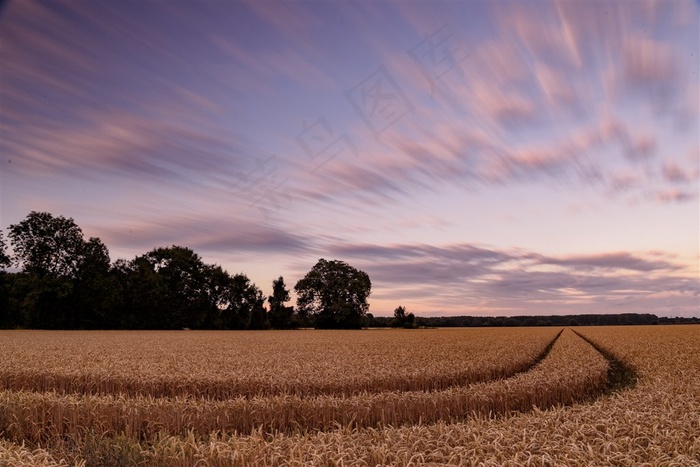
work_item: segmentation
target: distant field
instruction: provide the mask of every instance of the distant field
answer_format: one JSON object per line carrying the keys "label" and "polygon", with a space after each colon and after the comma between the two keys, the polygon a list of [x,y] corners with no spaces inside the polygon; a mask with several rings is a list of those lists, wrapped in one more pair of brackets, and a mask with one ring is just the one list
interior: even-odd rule
{"label": "distant field", "polygon": [[700,369],[700,326],[652,326],[648,327],[539,328],[254,332],[84,332],[0,331],[0,346],[5,357],[0,363],[0,466],[5,458],[11,465],[102,464],[115,459],[152,465],[216,465],[418,465],[429,462],[505,464],[519,465],[528,460],[544,465],[585,463],[627,465],[638,463],[700,465],[700,382],[690,372]]}

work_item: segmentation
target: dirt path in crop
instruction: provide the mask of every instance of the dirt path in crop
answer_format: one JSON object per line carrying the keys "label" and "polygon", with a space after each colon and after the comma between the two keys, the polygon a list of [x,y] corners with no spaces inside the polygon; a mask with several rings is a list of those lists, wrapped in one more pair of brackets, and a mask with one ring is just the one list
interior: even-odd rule
{"label": "dirt path in crop", "polygon": [[564,329],[542,353],[540,360],[531,369],[507,378],[436,391],[391,391],[343,397],[325,395],[311,398],[288,396],[273,396],[248,399],[242,398],[221,401],[190,398],[165,398],[59,394],[0,391],[0,405],[5,407],[5,417],[0,417],[0,431],[11,433],[13,439],[39,440],[92,426],[115,433],[125,433],[140,440],[151,441],[160,434],[181,435],[193,432],[202,438],[213,432],[227,432],[250,433],[258,429],[270,433],[288,433],[331,430],[340,426],[356,428],[409,425],[462,420],[475,416],[490,417],[577,403],[597,397],[610,388],[608,377],[610,370],[609,359],[571,329]]}
{"label": "dirt path in crop", "polygon": [[588,343],[607,359],[609,367],[608,372],[608,392],[615,392],[632,388],[636,385],[638,378],[637,372],[633,367],[617,357],[611,352],[606,349],[584,335],[573,329],[571,330]]}

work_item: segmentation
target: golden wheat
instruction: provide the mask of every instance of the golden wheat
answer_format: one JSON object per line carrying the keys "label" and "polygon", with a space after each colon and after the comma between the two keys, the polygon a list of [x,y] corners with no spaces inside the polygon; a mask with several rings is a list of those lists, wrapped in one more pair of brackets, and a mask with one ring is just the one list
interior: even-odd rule
{"label": "golden wheat", "polygon": [[342,397],[324,395],[310,398],[287,395],[232,399],[223,401],[189,398],[170,398],[76,395],[61,395],[54,393],[0,392],[0,404],[5,407],[5,430],[12,438],[36,441],[66,435],[78,436],[86,426],[104,432],[121,434],[150,441],[159,433],[184,435],[189,431],[200,434],[215,432],[250,432],[260,428],[267,433],[330,429],[337,426],[357,427],[394,426],[417,423],[429,423],[441,420],[460,420],[472,414],[499,414],[573,402],[600,392],[606,385],[607,361],[581,338],[567,330],[556,342],[548,356],[531,371],[507,379],[438,391],[391,391]]}
{"label": "golden wheat", "polygon": [[247,397],[277,395],[314,396],[322,394],[343,395],[383,391],[438,390],[453,386],[506,377],[529,368],[560,329],[534,328],[526,331],[511,329],[471,329],[423,330],[418,334],[403,330],[376,330],[358,333],[353,331],[227,332],[44,332],[40,331],[0,332],[0,345],[9,357],[0,362],[0,389],[43,391],[55,390],[60,393],[147,395],[157,397],[192,396],[223,400],[239,396]]}
{"label": "golden wheat", "polygon": [[[594,348],[568,329],[562,334],[544,360],[530,370],[504,379],[426,390],[376,391],[296,395],[291,391],[223,400],[183,397],[167,397],[49,393],[18,391],[0,391],[0,435],[17,442],[0,446],[0,464],[13,456],[41,454],[68,464],[100,465],[113,458],[155,466],[227,465],[666,465],[700,466],[700,378],[694,377],[700,367],[700,326],[657,326],[653,327],[576,328],[580,334],[635,368],[639,379],[636,386],[596,398],[606,386],[607,362]],[[518,339],[518,331],[525,337],[530,330],[507,330],[510,338]],[[413,338],[421,333],[395,331],[396,335]],[[456,368],[436,361],[436,368]],[[32,447],[20,447],[23,439]],[[493,335],[506,330],[488,330]],[[303,384],[308,378],[294,380]]]}
{"label": "golden wheat", "polygon": [[700,465],[700,401],[700,326],[651,326],[647,327],[610,327],[582,328],[581,333],[636,368],[640,379],[634,388],[620,391],[585,404],[514,414],[502,418],[473,417],[459,423],[438,422],[434,424],[378,429],[340,429],[332,431],[290,436],[279,434],[273,437],[257,432],[248,436],[214,435],[207,441],[198,441],[191,435],[184,437],[164,437],[146,450],[149,466],[186,466],[204,459],[208,465],[411,465],[458,465],[511,466],[535,465],[600,466],[664,466],[691,467]]}
{"label": "golden wheat", "polygon": [[[56,461],[50,453],[42,449],[36,449],[30,450],[23,445],[19,445],[0,438],[0,467],[69,467],[65,460]],[[83,466],[85,462],[79,462],[75,464],[78,467]]]}

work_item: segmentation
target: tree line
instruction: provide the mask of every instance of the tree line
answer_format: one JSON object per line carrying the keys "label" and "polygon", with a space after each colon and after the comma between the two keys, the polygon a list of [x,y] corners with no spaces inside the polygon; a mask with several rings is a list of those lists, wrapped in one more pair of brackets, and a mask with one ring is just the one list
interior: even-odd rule
{"label": "tree line", "polygon": [[370,315],[367,320],[370,327],[415,327],[424,328],[447,327],[511,327],[534,326],[556,326],[560,327],[571,326],[651,325],[668,324],[700,324],[700,317],[659,317],[653,314],[639,313],[605,314],[550,315],[510,316],[450,316],[416,317],[412,320],[412,324],[406,325],[404,320],[397,320],[397,311],[394,317],[375,317]]}
{"label": "tree line", "polygon": [[[8,228],[8,242],[13,254],[8,253],[5,240],[0,230],[0,328],[92,329],[288,329],[300,327],[337,328],[359,328],[367,324],[368,298],[372,284],[367,274],[341,261],[320,259],[307,275],[296,284],[297,308],[289,306],[290,292],[282,276],[273,281],[271,295],[267,296],[243,273],[231,275],[219,265],[207,264],[192,249],[178,245],[156,248],[131,260],[120,259],[111,263],[107,246],[98,238],[85,239],[82,231],[72,218],[32,211],[24,220]],[[18,272],[7,272],[8,267],[19,268]]]}
{"label": "tree line", "polygon": [[[410,328],[430,327],[545,326],[664,324],[700,323],[700,318],[668,318],[636,313],[536,316],[486,317],[460,316],[417,317],[402,306],[395,308],[393,317],[375,317],[368,311],[371,282],[367,274],[341,261],[320,259],[294,287],[297,297],[296,308],[288,304],[291,294],[281,275],[272,282],[272,295],[267,296],[243,273],[232,275],[217,265],[204,263],[201,257],[190,248],[175,245],[154,249],[131,260],[119,259],[112,264],[107,247],[98,237],[85,238],[81,229],[71,218],[33,211],[22,221],[9,227],[8,242],[13,252],[8,254],[8,246],[0,230],[0,328],[89,329],[290,329],[301,327],[331,328],[392,327]],[[6,271],[11,267],[17,268],[18,272]]]}

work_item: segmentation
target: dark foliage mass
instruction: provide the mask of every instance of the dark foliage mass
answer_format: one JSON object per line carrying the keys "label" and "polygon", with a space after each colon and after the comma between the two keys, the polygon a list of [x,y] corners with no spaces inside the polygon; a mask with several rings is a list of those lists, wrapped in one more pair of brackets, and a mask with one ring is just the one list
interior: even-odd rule
{"label": "dark foliage mass", "polygon": [[[31,212],[23,221],[9,227],[9,240],[14,254],[9,255],[4,240],[0,234],[0,268],[15,266],[20,272],[0,271],[0,328],[96,329],[266,329],[271,327],[270,314],[265,307],[265,298],[259,288],[243,274],[231,275],[217,265],[205,264],[197,253],[186,247],[174,246],[154,249],[129,261],[121,259],[111,264],[107,248],[98,238],[84,239],[83,232],[72,219],[43,212]],[[289,293],[284,294],[284,283],[281,277],[275,283],[275,292],[269,300],[275,311],[274,322],[282,327],[291,327],[292,308],[284,305],[289,299]]]}
{"label": "dark foliage mass", "polygon": [[406,313],[406,308],[402,306],[398,306],[394,311],[394,318],[391,324],[392,327],[413,328],[417,327],[416,320],[416,316],[412,313]]}
{"label": "dark foliage mass", "polygon": [[[567,315],[521,316],[455,316],[415,317],[415,326],[420,327],[511,327],[534,326],[596,326],[629,325],[685,324],[700,324],[700,318],[675,318],[659,317],[653,314],[624,313],[626,314],[601,314]],[[394,317],[376,317],[369,315],[368,326],[373,327],[403,327],[402,321],[397,320],[396,310]]]}
{"label": "dark foliage mass", "polygon": [[314,319],[317,327],[327,329],[360,329],[365,323],[365,317],[369,307],[367,300],[371,290],[371,282],[367,274],[341,261],[328,261],[324,259],[320,259],[307,275],[296,284],[297,302],[298,313],[302,316],[309,316]]}
{"label": "dark foliage mass", "polygon": [[[355,329],[369,327],[543,326],[653,324],[700,322],[697,318],[661,318],[648,314],[492,317],[416,317],[402,306],[395,309],[393,317],[375,317],[368,312],[371,283],[367,274],[341,261],[321,259],[294,287],[297,297],[297,310],[289,306],[290,292],[281,276],[273,282],[273,294],[265,298],[260,289],[243,274],[231,275],[219,266],[204,263],[199,255],[189,248],[175,245],[152,250],[131,260],[120,259],[111,264],[108,249],[99,238],[84,239],[82,230],[72,219],[43,212],[32,212],[22,221],[8,228],[7,242],[0,230],[0,328],[84,329],[289,329],[304,327]],[[13,266],[18,272],[6,271]],[[13,253],[8,253],[8,242]]]}

